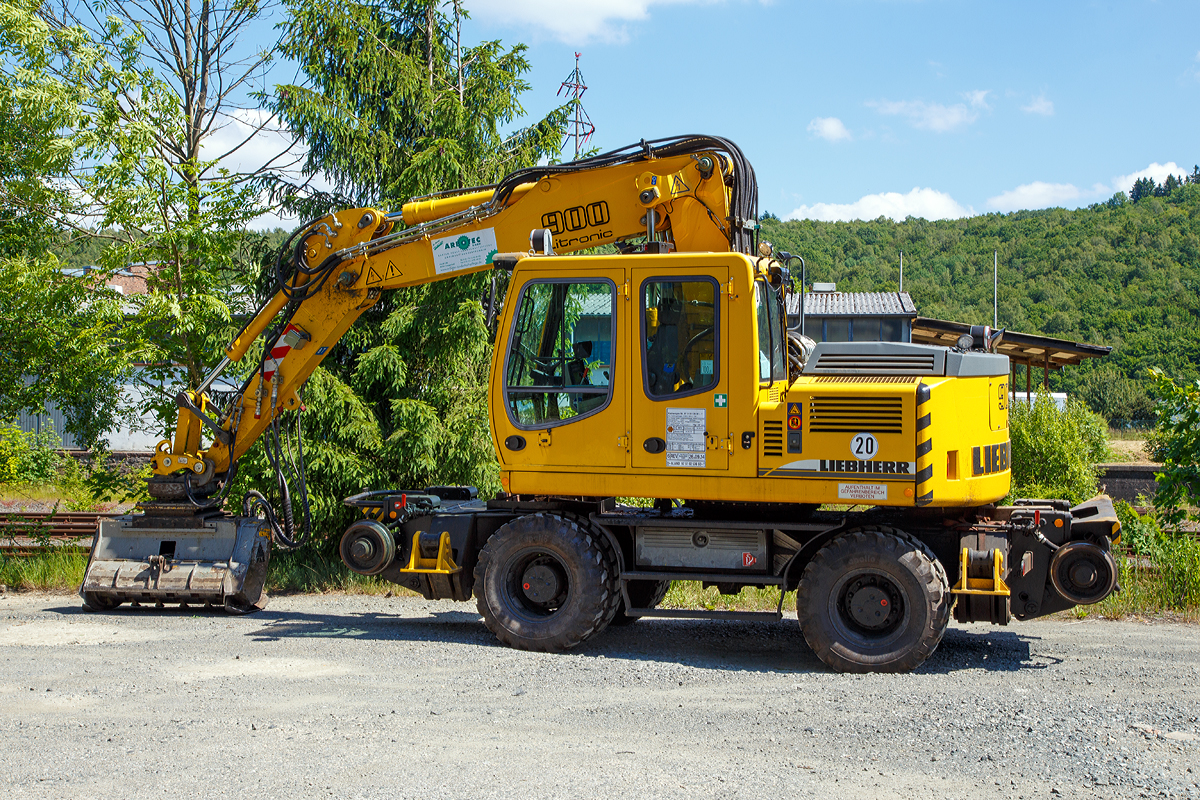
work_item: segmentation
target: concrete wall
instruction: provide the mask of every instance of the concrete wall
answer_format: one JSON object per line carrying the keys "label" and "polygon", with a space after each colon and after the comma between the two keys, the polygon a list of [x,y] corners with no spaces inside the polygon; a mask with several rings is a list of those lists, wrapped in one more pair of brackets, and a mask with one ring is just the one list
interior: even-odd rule
{"label": "concrete wall", "polygon": [[1097,465],[1101,470],[1099,480],[1101,490],[1115,500],[1123,500],[1130,503],[1136,503],[1139,494],[1152,499],[1156,490],[1154,472],[1162,467],[1156,464],[1137,464],[1111,463]]}

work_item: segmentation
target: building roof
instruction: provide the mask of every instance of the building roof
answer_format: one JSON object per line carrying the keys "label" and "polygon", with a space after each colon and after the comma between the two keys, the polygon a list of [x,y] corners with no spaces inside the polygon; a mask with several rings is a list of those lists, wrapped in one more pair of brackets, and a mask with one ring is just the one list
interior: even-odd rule
{"label": "building roof", "polygon": [[[913,318],[917,316],[916,308],[909,294],[904,292],[836,292],[806,292],[805,299],[805,316],[892,316]],[[800,293],[794,291],[786,297],[788,316],[798,316],[800,312]]]}
{"label": "building roof", "polygon": [[[1005,330],[996,347],[995,352],[1009,357],[1012,362],[1049,370],[1058,369],[1068,364],[1077,365],[1086,359],[1103,357],[1111,353],[1111,347],[1085,343],[1073,342],[1040,335]],[[919,317],[912,322],[912,342],[916,343],[953,346],[959,336],[970,331],[970,324]]]}

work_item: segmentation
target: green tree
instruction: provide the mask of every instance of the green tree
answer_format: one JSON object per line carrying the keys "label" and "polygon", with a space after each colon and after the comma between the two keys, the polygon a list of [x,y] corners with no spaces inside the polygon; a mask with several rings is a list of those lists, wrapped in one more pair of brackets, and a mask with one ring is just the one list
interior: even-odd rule
{"label": "green tree", "polygon": [[[462,41],[463,9],[431,0],[393,0],[376,4],[291,0],[280,51],[298,64],[306,83],[278,87],[267,103],[308,145],[305,177],[321,175],[334,190],[321,194],[281,180],[266,182],[285,205],[311,219],[332,209],[370,204],[395,209],[412,196],[494,182],[505,174],[557,154],[567,108],[560,108],[530,127],[505,134],[504,129],[524,113],[519,98],[529,87],[523,76],[529,69],[523,44],[505,48],[498,40],[471,44]],[[365,488],[422,487],[432,483],[473,483],[487,495],[498,490],[498,470],[490,438],[486,398],[491,342],[479,301],[492,278],[485,273],[392,292],[370,310],[333,350],[307,386],[303,415],[311,492],[318,529],[334,530],[343,516],[340,499]],[[246,482],[265,483],[271,470],[258,450],[242,460]]]}
{"label": "green tree", "polygon": [[1103,415],[1113,427],[1146,427],[1153,423],[1155,416],[1154,402],[1141,382],[1128,379],[1111,365],[1089,372],[1079,386],[1078,396],[1092,411]]}
{"label": "green tree", "polygon": [[79,92],[46,73],[59,39],[35,13],[38,4],[25,0],[1,0],[0,5],[0,256],[43,252],[50,242],[45,229],[61,220],[73,205],[63,182],[73,162],[74,148],[64,131],[73,125],[79,112]]}
{"label": "green tree", "polygon": [[64,274],[57,260],[50,256],[39,260],[26,257],[0,258],[0,342],[0,421],[10,419],[22,411],[36,412],[50,399],[64,411],[67,431],[93,446],[124,417],[125,411],[119,391],[129,372],[129,340],[124,334],[119,296],[86,278]]}
{"label": "green tree", "polygon": [[1152,390],[1157,402],[1157,418],[1154,431],[1148,443],[1153,458],[1162,464],[1162,470],[1156,474],[1155,504],[1166,525],[1176,527],[1186,517],[1197,518],[1195,508],[1200,505],[1200,381],[1186,383],[1174,381],[1161,370],[1155,369],[1150,371],[1153,382]]}
{"label": "green tree", "polygon": [[243,169],[231,168],[231,160],[253,137],[273,128],[273,117],[257,112],[247,95],[260,84],[274,57],[272,47],[260,48],[252,38],[277,6],[270,3],[193,4],[186,0],[168,0],[147,4],[101,0],[95,3],[43,4],[38,10],[57,44],[45,70],[61,85],[76,87],[82,108],[71,135],[76,157],[70,176],[79,197],[88,199],[79,211],[92,227],[88,235],[108,241],[100,262],[111,272],[133,265],[147,266],[149,293],[130,298],[129,329],[148,345],[144,359],[152,366],[138,373],[149,387],[172,387],[156,406],[164,423],[174,418],[173,396],[181,381],[196,387],[236,329],[234,314],[247,312],[253,304],[250,287],[257,270],[244,245],[246,223],[265,210],[251,181],[265,169],[286,165],[286,154]]}

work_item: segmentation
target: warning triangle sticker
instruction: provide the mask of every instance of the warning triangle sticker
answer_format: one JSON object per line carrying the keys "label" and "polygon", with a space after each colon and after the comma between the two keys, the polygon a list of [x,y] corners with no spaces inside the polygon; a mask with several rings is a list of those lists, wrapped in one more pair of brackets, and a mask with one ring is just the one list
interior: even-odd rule
{"label": "warning triangle sticker", "polygon": [[368,270],[367,280],[366,283],[368,286],[382,282],[383,278],[372,265]]}
{"label": "warning triangle sticker", "polygon": [[789,403],[787,413],[790,416],[797,416],[802,414],[801,404],[797,403]]}
{"label": "warning triangle sticker", "polygon": [[681,195],[686,193],[691,190],[679,176],[674,176],[672,186],[672,195],[675,196]]}
{"label": "warning triangle sticker", "polygon": [[402,276],[402,272],[394,263],[393,261],[389,261],[385,275],[385,279],[389,279]]}

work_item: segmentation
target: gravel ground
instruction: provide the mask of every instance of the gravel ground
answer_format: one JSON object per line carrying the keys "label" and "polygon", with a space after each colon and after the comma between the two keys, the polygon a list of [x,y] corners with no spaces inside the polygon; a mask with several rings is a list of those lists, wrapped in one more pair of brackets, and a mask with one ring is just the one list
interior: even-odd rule
{"label": "gravel ground", "polygon": [[0,798],[178,798],[244,795],[297,798],[682,797],[1028,798],[1200,797],[1200,628],[1182,624],[1053,620],[1002,627],[953,625],[939,651],[915,674],[852,676],[830,673],[809,651],[793,619],[774,624],[651,620],[606,632],[570,655],[547,655],[514,651],[497,645],[469,604],[361,596],[279,597],[256,616],[125,607],[112,614],[85,614],[73,596],[0,596]]}

